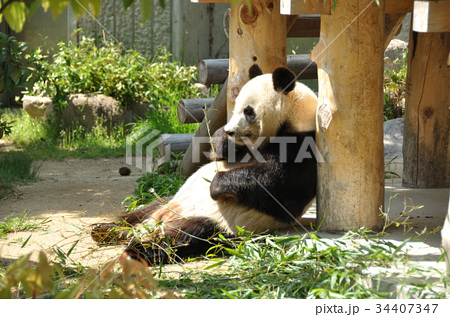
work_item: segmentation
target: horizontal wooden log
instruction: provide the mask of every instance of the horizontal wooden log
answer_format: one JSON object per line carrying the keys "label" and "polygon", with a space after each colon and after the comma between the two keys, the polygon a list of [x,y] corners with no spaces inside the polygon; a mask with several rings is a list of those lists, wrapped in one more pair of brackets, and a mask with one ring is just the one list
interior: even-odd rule
{"label": "horizontal wooden log", "polygon": [[179,101],[177,111],[179,122],[183,124],[198,123],[202,121],[204,117],[204,110],[208,111],[214,100],[214,98],[203,98],[201,99],[183,99]]}
{"label": "horizontal wooden log", "polygon": [[315,62],[311,61],[309,54],[301,54],[299,55],[287,55],[287,67],[290,69],[298,76],[297,79],[317,79],[317,66]]}
{"label": "horizontal wooden log", "polygon": [[[226,79],[228,75],[228,71],[229,59],[208,59],[201,62],[198,67],[199,82],[206,85],[213,84],[222,84]],[[309,54],[302,54],[300,55],[288,55],[287,60],[287,67],[293,71],[298,77],[298,79],[313,79],[317,78],[317,67],[315,63],[311,61]]]}
{"label": "horizontal wooden log", "polygon": [[288,31],[287,37],[320,37],[320,15],[299,15],[293,24]]}
{"label": "horizontal wooden log", "polygon": [[229,63],[229,59],[205,59],[200,62],[198,66],[198,74],[199,82],[203,84],[221,84],[225,81],[228,76]]}
{"label": "horizontal wooden log", "polygon": [[158,141],[158,150],[162,158],[167,154],[173,153],[177,154],[186,152],[187,149],[191,143],[195,133],[189,133],[185,134],[160,134]]}

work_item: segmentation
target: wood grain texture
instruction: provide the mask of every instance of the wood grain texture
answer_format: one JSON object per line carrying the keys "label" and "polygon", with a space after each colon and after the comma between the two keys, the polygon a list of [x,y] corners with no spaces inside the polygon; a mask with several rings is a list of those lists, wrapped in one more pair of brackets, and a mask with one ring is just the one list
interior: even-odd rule
{"label": "wood grain texture", "polygon": [[318,67],[319,89],[317,124],[317,145],[325,161],[318,164],[318,186],[317,197],[318,219],[324,218],[321,229],[328,231],[344,231],[363,227],[376,230],[382,227],[382,219],[380,211],[384,202],[383,110],[383,97],[384,1],[381,1],[381,7],[368,0],[352,1],[340,1],[333,15],[321,15],[321,37],[311,54],[311,59],[316,62]]}

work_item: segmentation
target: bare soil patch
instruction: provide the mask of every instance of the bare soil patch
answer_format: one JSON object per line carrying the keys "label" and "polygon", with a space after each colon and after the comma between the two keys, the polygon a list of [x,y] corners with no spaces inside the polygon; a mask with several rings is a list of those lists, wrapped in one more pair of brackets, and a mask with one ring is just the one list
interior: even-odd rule
{"label": "bare soil patch", "polygon": [[[54,250],[58,248],[66,252],[78,241],[71,255],[70,259],[83,265],[93,267],[121,254],[123,247],[105,247],[99,248],[90,237],[86,229],[93,223],[102,222],[109,222],[116,215],[125,211],[120,205],[124,199],[131,195],[136,185],[136,179],[143,175],[139,169],[126,165],[125,157],[117,158],[77,159],[72,158],[59,161],[48,161],[36,162],[40,165],[38,181],[21,186],[0,201],[0,219],[2,220],[20,216],[25,209],[29,217],[34,217],[38,220],[50,219],[46,229],[28,232],[19,232],[8,234],[6,238],[0,240],[0,261],[3,265],[11,263],[24,254],[32,253],[32,260],[36,259],[40,249],[50,255],[55,254]],[[119,167],[128,166],[132,171],[130,176],[120,176]],[[23,248],[22,245],[30,236],[28,243]]]}

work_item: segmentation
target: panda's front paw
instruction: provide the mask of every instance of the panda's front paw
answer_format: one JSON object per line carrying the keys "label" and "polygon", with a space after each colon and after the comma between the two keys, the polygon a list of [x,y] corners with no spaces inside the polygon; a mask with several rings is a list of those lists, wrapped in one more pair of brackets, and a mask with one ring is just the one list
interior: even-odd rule
{"label": "panda's front paw", "polygon": [[218,161],[226,159],[228,154],[228,138],[226,133],[225,132],[224,127],[223,127],[219,129],[214,133],[212,138],[213,146],[214,147],[210,154],[210,160],[214,161]]}
{"label": "panda's front paw", "polygon": [[222,182],[221,181],[222,176],[226,173],[224,172],[218,172],[213,179],[210,186],[210,192],[211,198],[215,200],[219,200],[220,198],[224,193],[224,187]]}
{"label": "panda's front paw", "polygon": [[227,173],[225,172],[218,172],[213,179],[210,186],[210,194],[212,199],[215,200],[226,201],[224,200],[229,201],[234,200],[232,201],[238,202],[238,198],[227,186],[227,181],[225,177],[223,176]]}

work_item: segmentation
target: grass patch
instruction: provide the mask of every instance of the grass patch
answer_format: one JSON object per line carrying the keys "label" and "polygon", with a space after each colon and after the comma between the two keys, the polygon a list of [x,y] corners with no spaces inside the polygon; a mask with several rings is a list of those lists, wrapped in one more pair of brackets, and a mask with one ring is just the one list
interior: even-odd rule
{"label": "grass patch", "polygon": [[0,222],[0,238],[5,237],[7,234],[16,232],[25,231],[33,231],[46,229],[46,224],[51,221],[49,219],[39,220],[33,218],[29,218],[25,210],[21,216],[1,221]]}
{"label": "grass patch", "polygon": [[20,152],[10,151],[12,152],[0,152],[0,198],[2,198],[7,192],[13,188],[15,184],[28,182],[36,180],[38,172],[38,167],[34,163],[32,158],[28,154]]}
{"label": "grass patch", "polygon": [[37,176],[38,168],[33,164],[33,160],[30,156],[25,153],[12,151],[14,152],[0,152],[0,184],[3,184],[17,182],[25,182],[35,180]]}
{"label": "grass patch", "polygon": [[23,109],[19,111],[7,111],[4,116],[7,120],[14,121],[11,133],[6,139],[12,141],[17,148],[25,150],[32,158],[41,159],[57,159],[69,157],[83,158],[106,157],[116,157],[125,155],[125,141],[126,137],[125,128],[123,125],[113,127],[109,132],[107,128],[97,124],[90,132],[86,132],[81,126],[72,130],[64,130],[60,131],[50,123],[40,119],[31,118]]}

